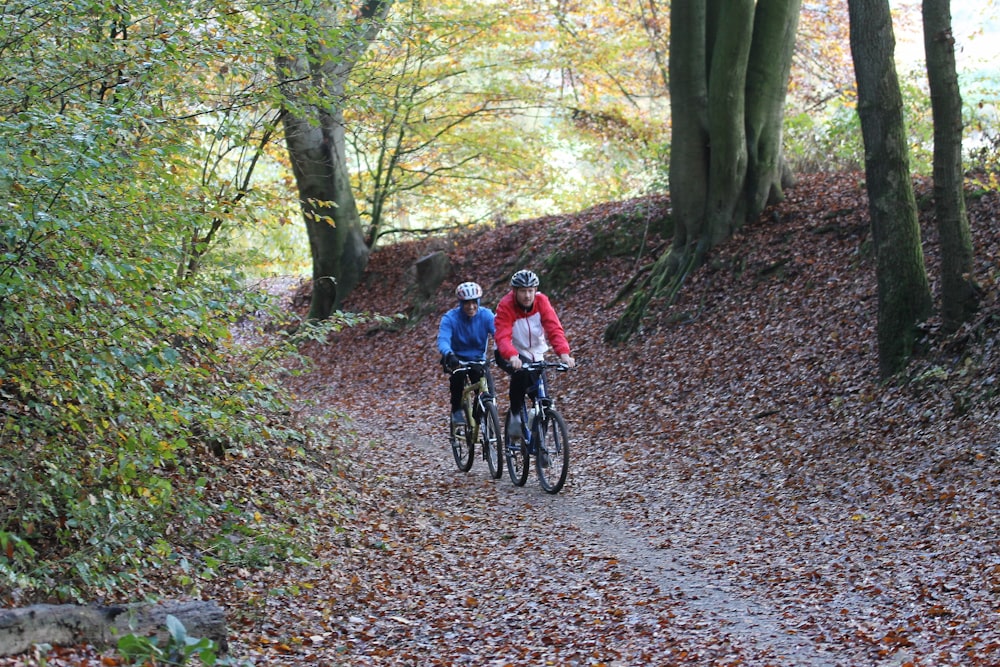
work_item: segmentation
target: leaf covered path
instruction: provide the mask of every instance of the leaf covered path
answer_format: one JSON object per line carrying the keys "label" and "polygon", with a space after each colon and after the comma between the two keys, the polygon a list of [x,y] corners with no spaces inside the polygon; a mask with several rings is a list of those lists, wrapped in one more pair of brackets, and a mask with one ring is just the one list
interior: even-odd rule
{"label": "leaf covered path", "polygon": [[348,454],[352,468],[343,472],[357,483],[356,559],[333,604],[338,617],[323,625],[322,640],[307,640],[300,656],[277,658],[277,663],[334,660],[339,664],[538,665],[764,664],[835,665],[834,655],[789,629],[773,611],[737,592],[723,590],[717,580],[673,560],[672,549],[656,546],[620,516],[594,507],[584,488],[552,497],[531,485],[516,489],[506,479],[492,481],[480,460],[467,476],[456,470],[445,445],[428,438],[410,439],[405,432],[365,428],[357,432],[360,448]]}
{"label": "leaf covered path", "polygon": [[[670,202],[656,197],[449,238],[399,244],[377,250],[349,310],[392,314],[409,309],[413,262],[435,249],[447,252],[455,269],[424,318],[404,328],[348,328],[304,349],[316,364],[309,373],[287,379],[307,413],[324,416],[335,450],[284,451],[267,447],[228,461],[218,502],[243,508],[248,523],[280,526],[308,548],[299,562],[263,552],[258,560],[227,564],[197,594],[220,601],[228,611],[233,655],[263,665],[719,666],[970,667],[1000,664],[1000,197],[991,193],[968,201],[984,302],[975,322],[944,338],[933,320],[906,377],[885,385],[876,376],[874,271],[861,178],[849,175],[805,177],[782,204],[743,231],[688,280],[677,304],[652,317],[628,344],[612,348],[602,341],[603,330],[623,309],[616,292],[663,247],[642,221],[665,212]],[[482,460],[467,475],[457,472],[445,439],[448,393],[433,344],[439,316],[453,303],[451,288],[467,279],[482,283],[487,307],[495,307],[513,269],[555,267],[541,287],[556,303],[580,366],[550,379],[573,439],[570,479],[559,495],[544,495],[533,475],[523,489],[489,477]],[[924,220],[925,253],[932,281],[937,267],[935,225]],[[500,408],[507,406],[505,377],[498,378]]]}
{"label": "leaf covered path", "polygon": [[[848,176],[807,178],[759,224],[750,226],[687,282],[678,305],[653,318],[627,346],[608,347],[602,331],[623,308],[614,295],[645,259],[612,251],[594,254],[600,235],[634,217],[635,209],[665,207],[663,200],[624,203],[451,239],[402,244],[375,252],[353,309],[392,313],[408,309],[409,267],[430,250],[445,249],[455,266],[454,283],[472,279],[484,284],[486,306],[496,305],[514,268],[562,265],[568,280],[554,295],[580,367],[553,382],[573,440],[571,480],[558,496],[545,496],[532,476],[524,489],[489,479],[480,461],[467,476],[456,471],[443,437],[447,398],[433,343],[438,317],[453,301],[445,284],[429,317],[406,329],[347,329],[311,350],[317,369],[295,382],[300,396],[355,416],[343,430],[342,478],[352,485],[353,510],[333,553],[309,629],[274,628],[274,636],[298,636],[296,653],[337,664],[535,665],[983,665],[1000,663],[1000,502],[1000,421],[998,417],[997,196],[970,201],[984,302],[980,317],[952,338],[930,335],[908,378],[892,386],[879,383],[874,347],[875,287],[861,180]],[[928,267],[936,270],[936,236],[930,223],[924,225]],[[261,660],[290,642],[268,638]],[[506,384],[500,379],[501,409],[506,406]],[[297,662],[279,651],[277,665]],[[646,259],[660,241],[649,237]],[[300,597],[283,604],[309,606]],[[624,233],[642,237],[641,225]]]}

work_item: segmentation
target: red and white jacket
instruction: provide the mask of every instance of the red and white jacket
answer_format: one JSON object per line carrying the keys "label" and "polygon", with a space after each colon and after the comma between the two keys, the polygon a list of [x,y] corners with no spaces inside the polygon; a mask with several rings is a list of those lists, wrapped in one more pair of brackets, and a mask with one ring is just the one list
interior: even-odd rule
{"label": "red and white jacket", "polygon": [[541,293],[536,293],[531,309],[526,311],[517,303],[513,289],[499,301],[495,316],[495,344],[500,355],[506,360],[518,355],[534,361],[541,360],[550,348],[558,355],[570,354],[570,347],[567,341],[563,327],[547,296]]}

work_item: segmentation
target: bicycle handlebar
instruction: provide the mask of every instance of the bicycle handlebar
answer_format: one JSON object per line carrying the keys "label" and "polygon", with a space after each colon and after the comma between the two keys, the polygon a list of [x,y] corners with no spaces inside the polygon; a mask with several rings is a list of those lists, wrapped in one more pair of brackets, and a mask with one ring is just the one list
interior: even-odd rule
{"label": "bicycle handlebar", "polygon": [[484,370],[490,365],[490,360],[486,359],[485,361],[459,361],[459,365],[450,371],[452,374],[460,372],[464,372],[470,369],[475,368]]}
{"label": "bicycle handlebar", "polygon": [[535,371],[552,368],[561,372],[566,372],[570,367],[566,364],[562,362],[552,362],[543,360],[523,363],[521,368],[522,370]]}

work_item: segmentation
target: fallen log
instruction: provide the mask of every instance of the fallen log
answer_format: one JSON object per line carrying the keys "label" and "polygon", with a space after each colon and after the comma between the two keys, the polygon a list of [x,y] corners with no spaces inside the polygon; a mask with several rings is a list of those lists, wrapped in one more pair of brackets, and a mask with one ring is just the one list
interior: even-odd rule
{"label": "fallen log", "polygon": [[157,603],[139,603],[109,606],[91,606],[39,604],[23,608],[0,610],[0,656],[16,655],[27,651],[37,644],[72,646],[87,644],[100,648],[115,646],[119,637],[129,635],[155,637],[160,645],[164,645],[169,636],[166,625],[167,614],[176,617],[183,625],[188,636],[199,639],[206,638],[215,642],[223,653],[226,649],[226,627],[224,610],[214,601],[165,601]]}

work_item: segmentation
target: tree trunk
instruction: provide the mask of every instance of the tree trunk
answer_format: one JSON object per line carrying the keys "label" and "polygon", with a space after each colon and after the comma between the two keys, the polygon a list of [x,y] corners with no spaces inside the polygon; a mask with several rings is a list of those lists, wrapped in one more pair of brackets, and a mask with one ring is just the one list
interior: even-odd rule
{"label": "tree trunk", "polygon": [[339,121],[327,114],[321,113],[320,125],[315,125],[308,117],[287,112],[283,116],[286,143],[296,181],[309,241],[313,265],[312,280],[313,290],[309,315],[310,319],[325,319],[336,310],[359,281],[368,259],[368,248],[364,241],[360,218],[350,185],[343,149],[343,130]]}
{"label": "tree trunk", "polygon": [[298,188],[300,203],[308,234],[313,262],[313,292],[309,315],[310,319],[325,319],[333,313],[356,286],[367,263],[369,251],[365,242],[359,213],[351,188],[347,163],[342,108],[345,83],[359,57],[379,32],[393,0],[367,0],[349,19],[338,13],[338,3],[320,6],[315,29],[325,25],[329,31],[309,35],[310,53],[297,57],[279,57],[277,65],[286,102],[282,116],[287,148]]}
{"label": "tree trunk", "polygon": [[[735,230],[743,225],[746,210],[742,195],[746,184],[748,155],[746,128],[746,79],[753,27],[754,0],[730,0],[725,11],[712,11],[709,15],[709,24],[712,34],[708,78],[709,163],[707,200],[705,204],[707,229],[700,230],[700,236],[708,236],[709,248],[714,247],[729,238]],[[670,192],[683,198],[683,193],[677,193],[672,186]]]}
{"label": "tree trunk", "polygon": [[894,39],[888,0],[849,0],[850,40],[858,88],[858,108],[865,150],[865,166],[872,231],[875,248],[878,295],[878,349],[880,370],[884,378],[902,370],[911,354],[917,326],[932,311],[932,300],[925,269],[915,200],[910,176],[908,147],[901,96],[894,61]]}
{"label": "tree trunk", "polygon": [[16,655],[29,650],[35,644],[70,646],[89,644],[99,648],[114,646],[120,636],[131,634],[138,636],[156,636],[161,646],[169,636],[166,627],[166,615],[172,615],[182,623],[188,636],[197,639],[207,638],[216,643],[223,652],[226,648],[226,625],[224,611],[213,601],[175,602],[167,601],[155,604],[140,603],[128,605],[104,606],[52,605],[41,604],[19,609],[0,610],[0,656]]}
{"label": "tree trunk", "polygon": [[974,252],[965,204],[963,187],[964,171],[962,164],[962,104],[956,70],[954,40],[951,27],[950,0],[923,0],[923,26],[927,68],[934,124],[934,152],[933,165],[935,208],[941,248],[941,311],[945,332],[954,331],[974,314],[978,307],[979,291],[974,279]]}
{"label": "tree trunk", "polygon": [[[772,2],[759,3],[754,22],[754,34],[747,75],[747,126],[748,166],[746,191],[748,204],[748,215],[755,218],[769,204],[784,200],[784,185],[793,181],[782,154],[782,139],[783,115],[801,7],[801,0],[792,0],[784,3]],[[777,60],[772,56],[775,49],[781,49]]]}
{"label": "tree trunk", "polygon": [[768,203],[782,199],[781,130],[784,100],[801,0],[774,0],[770,2],[703,0],[671,3],[670,65],[671,143],[669,174],[673,224],[673,242],[670,251],[659,258],[618,319],[604,333],[608,342],[624,341],[639,328],[649,303],[657,298],[667,307],[673,302],[688,274],[703,262],[706,252],[728,239],[749,220],[756,219]]}

